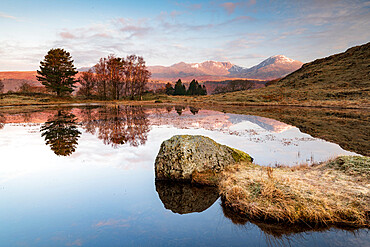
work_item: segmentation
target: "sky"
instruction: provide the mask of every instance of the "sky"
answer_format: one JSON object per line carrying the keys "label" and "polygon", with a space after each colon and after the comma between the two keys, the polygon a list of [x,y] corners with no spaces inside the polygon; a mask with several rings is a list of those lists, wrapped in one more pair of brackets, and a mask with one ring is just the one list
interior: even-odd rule
{"label": "sky", "polygon": [[0,0],[0,71],[38,70],[40,62],[51,48],[63,48],[72,54],[76,68],[91,66],[97,63],[100,58],[113,54],[122,57],[132,54],[143,56],[148,66],[161,65],[167,66],[180,62],[227,61],[243,67],[251,67],[271,56],[280,54],[299,61],[306,62],[344,51],[350,47],[370,42],[370,0],[257,0],[237,1],[207,0],[203,1],[151,0],[134,1],[111,0]]}

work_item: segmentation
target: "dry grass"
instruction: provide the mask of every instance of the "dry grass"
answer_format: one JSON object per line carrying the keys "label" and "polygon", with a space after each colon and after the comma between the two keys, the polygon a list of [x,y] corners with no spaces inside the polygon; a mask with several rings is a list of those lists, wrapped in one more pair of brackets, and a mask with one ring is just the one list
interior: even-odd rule
{"label": "dry grass", "polygon": [[[283,167],[275,168],[268,168],[250,164],[241,164],[224,172],[220,181],[219,188],[225,204],[229,207],[253,220],[257,220],[288,223],[295,224],[299,223],[321,225],[339,225],[361,227],[369,227],[370,197],[370,183],[368,173],[370,165],[370,157],[340,157],[327,163],[313,166],[303,166],[296,168]],[[343,160],[347,167],[343,169]],[[361,164],[359,169],[358,164]]]}
{"label": "dry grass", "polygon": [[92,103],[107,104],[113,104],[120,103],[118,104],[139,105],[158,105],[158,102],[164,102],[167,100],[167,96],[159,95],[151,95],[153,94],[144,95],[143,100],[107,100],[107,101],[92,99],[85,99],[74,97],[57,97],[53,95],[49,94],[39,93],[7,93],[5,94],[0,94],[0,106],[22,106],[41,105],[39,106],[53,105],[57,104],[60,105],[77,104],[75,103],[84,104]]}

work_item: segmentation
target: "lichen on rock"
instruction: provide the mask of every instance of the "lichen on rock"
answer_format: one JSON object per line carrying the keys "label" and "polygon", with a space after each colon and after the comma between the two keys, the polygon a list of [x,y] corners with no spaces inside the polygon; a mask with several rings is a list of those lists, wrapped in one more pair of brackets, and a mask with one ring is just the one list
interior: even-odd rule
{"label": "lichen on rock", "polygon": [[253,160],[249,155],[239,150],[218,143],[208,137],[197,135],[176,135],[162,143],[160,150],[156,158],[155,167],[156,180],[186,180],[191,181],[194,173],[218,173],[226,167],[242,161],[252,162]]}

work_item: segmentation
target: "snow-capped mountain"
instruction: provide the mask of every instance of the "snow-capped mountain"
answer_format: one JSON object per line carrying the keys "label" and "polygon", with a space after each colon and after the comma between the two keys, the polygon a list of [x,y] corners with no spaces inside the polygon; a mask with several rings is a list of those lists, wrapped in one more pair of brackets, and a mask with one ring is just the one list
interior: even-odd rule
{"label": "snow-capped mountain", "polygon": [[223,62],[207,61],[200,63],[187,63],[181,62],[168,67],[162,66],[149,66],[149,70],[151,71],[153,78],[178,78],[190,76],[226,76],[229,74],[229,70],[234,65],[229,62]]}
{"label": "snow-capped mountain", "polygon": [[203,79],[210,80],[222,77],[223,78],[243,78],[267,80],[279,78],[284,76],[298,69],[302,66],[301,62],[288,58],[282,55],[277,55],[269,58],[257,65],[250,68],[244,68],[229,62],[224,62],[208,61],[200,63],[187,63],[181,62],[168,67],[162,66],[149,66],[149,70],[151,71],[153,79],[175,79],[181,78],[186,79],[194,77],[196,79],[202,78]]}
{"label": "snow-capped mountain", "polygon": [[231,76],[245,78],[262,79],[266,80],[280,78],[295,71],[301,67],[303,63],[299,61],[288,58],[282,55],[276,55],[269,58],[263,61],[259,64],[250,68],[245,68],[234,70],[229,70]]}

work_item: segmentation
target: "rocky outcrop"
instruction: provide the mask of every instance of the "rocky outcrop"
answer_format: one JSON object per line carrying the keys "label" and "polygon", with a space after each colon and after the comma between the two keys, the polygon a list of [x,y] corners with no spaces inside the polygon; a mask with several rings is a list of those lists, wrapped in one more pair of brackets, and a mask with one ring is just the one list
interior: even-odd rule
{"label": "rocky outcrop", "polygon": [[155,162],[155,168],[156,180],[186,180],[191,181],[194,174],[214,174],[218,173],[228,166],[241,161],[247,161],[251,162],[252,158],[247,154],[243,152],[218,143],[207,137],[196,135],[197,136],[185,135],[177,135],[163,142]]}
{"label": "rocky outcrop", "polygon": [[166,181],[156,181],[156,190],[165,208],[170,210],[175,213],[182,214],[186,214],[196,212],[202,212],[212,206],[219,197],[218,189],[216,187],[204,186],[195,186],[191,184],[187,183],[176,182]]}

